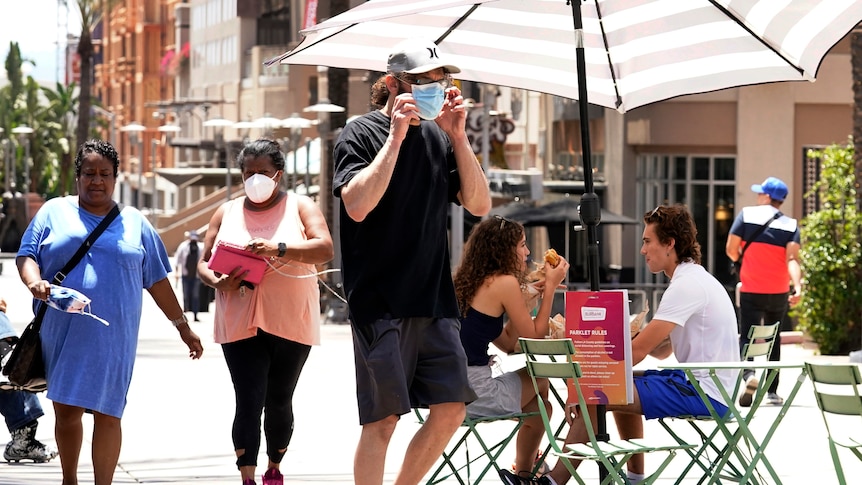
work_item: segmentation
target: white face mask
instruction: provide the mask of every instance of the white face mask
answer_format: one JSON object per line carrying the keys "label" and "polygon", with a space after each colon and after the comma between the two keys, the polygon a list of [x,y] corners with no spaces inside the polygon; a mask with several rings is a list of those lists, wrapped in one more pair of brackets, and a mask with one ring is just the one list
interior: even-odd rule
{"label": "white face mask", "polygon": [[259,203],[265,202],[267,200],[271,197],[276,187],[274,179],[277,173],[271,178],[259,173],[251,176],[244,181],[244,189],[247,196],[252,202]]}

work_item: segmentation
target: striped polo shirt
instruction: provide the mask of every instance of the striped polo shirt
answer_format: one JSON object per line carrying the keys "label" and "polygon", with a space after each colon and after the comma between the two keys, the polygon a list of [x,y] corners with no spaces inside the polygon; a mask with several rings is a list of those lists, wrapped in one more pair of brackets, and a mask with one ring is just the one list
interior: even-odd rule
{"label": "striped polo shirt", "polygon": [[785,215],[773,220],[770,224],[754,241],[749,241],[758,229],[779,210],[770,205],[757,205],[743,208],[731,227],[730,232],[742,239],[743,246],[749,246],[745,251],[740,277],[742,284],[740,292],[763,294],[782,294],[788,292],[790,277],[787,267],[786,246],[792,242],[800,243],[799,223],[794,219]]}

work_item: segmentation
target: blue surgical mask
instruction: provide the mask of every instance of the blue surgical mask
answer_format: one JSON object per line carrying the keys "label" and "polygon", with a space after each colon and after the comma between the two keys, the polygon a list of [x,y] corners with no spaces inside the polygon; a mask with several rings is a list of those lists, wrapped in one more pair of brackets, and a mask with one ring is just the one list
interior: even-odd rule
{"label": "blue surgical mask", "polygon": [[413,98],[419,111],[418,116],[425,120],[434,120],[439,114],[445,101],[445,90],[441,84],[437,82],[433,82],[422,85],[411,84]]}
{"label": "blue surgical mask", "polygon": [[62,312],[73,313],[78,313],[90,316],[99,321],[107,326],[110,323],[103,319],[94,315],[88,311],[91,300],[85,295],[73,289],[55,285],[50,286],[50,293],[46,302],[50,307]]}

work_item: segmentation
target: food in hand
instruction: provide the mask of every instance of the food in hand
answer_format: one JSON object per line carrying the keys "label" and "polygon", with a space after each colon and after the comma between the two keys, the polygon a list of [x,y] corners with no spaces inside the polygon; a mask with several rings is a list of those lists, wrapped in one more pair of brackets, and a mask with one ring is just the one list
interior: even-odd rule
{"label": "food in hand", "polygon": [[644,308],[641,312],[632,318],[630,322],[630,326],[631,338],[634,338],[642,329],[645,325],[645,317],[649,310],[648,302],[645,301]]}
{"label": "food in hand", "polygon": [[535,269],[526,275],[525,278],[527,283],[531,283],[539,281],[543,281],[545,279],[544,264],[540,264],[535,262],[533,262]]}
{"label": "food in hand", "polygon": [[555,339],[560,339],[565,338],[565,318],[561,314],[557,314],[549,320],[549,333],[548,338]]}
{"label": "food in hand", "polygon": [[557,252],[552,248],[546,251],[544,255],[544,261],[548,264],[553,268],[560,264],[561,259]]}

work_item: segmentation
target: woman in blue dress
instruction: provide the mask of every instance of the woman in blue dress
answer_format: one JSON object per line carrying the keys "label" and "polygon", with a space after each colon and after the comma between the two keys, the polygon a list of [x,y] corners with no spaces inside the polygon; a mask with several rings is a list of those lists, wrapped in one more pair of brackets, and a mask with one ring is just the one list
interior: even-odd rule
{"label": "woman in blue dress", "polygon": [[[195,360],[203,354],[200,339],[190,328],[167,277],[171,268],[165,248],[156,231],[141,213],[133,207],[124,207],[76,266],[66,276],[62,286],[77,290],[92,299],[91,312],[110,324],[106,325],[89,316],[48,309],[41,330],[42,344],[48,387],[47,396],[53,403],[56,418],[55,435],[60,457],[64,484],[76,484],[78,463],[83,437],[82,415],[87,411],[93,414],[92,458],[96,485],[110,485],[119,457],[122,437],[121,422],[134,366],[142,308],[143,288],[148,291],[189,349],[189,356]],[[115,148],[106,142],[91,140],[82,144],[77,153],[75,164],[77,196],[58,197],[47,201],[36,214],[23,235],[16,261],[20,277],[34,297],[34,312],[49,296],[52,278],[71,258],[83,242],[115,205],[112,196],[118,172],[119,160]]]}
{"label": "woman in blue dress", "polygon": [[[468,361],[468,379],[478,399],[467,406],[467,414],[471,417],[484,417],[538,411],[538,403],[530,378],[525,369],[495,375],[492,357],[488,353],[490,342],[505,353],[513,353],[518,337],[543,338],[549,334],[549,321],[555,290],[564,279],[570,264],[561,257],[555,267],[545,264],[544,279],[528,285],[526,281],[528,250],[523,226],[516,222],[497,216],[481,222],[474,227],[465,245],[463,260],[454,277],[456,293],[461,313],[461,339]],[[532,471],[545,428],[539,415],[525,420],[517,436],[515,471],[526,475]],[[530,316],[536,298],[528,298],[529,292],[542,297],[535,316]],[[547,398],[548,383],[545,379],[542,383],[542,395]],[[504,314],[509,320],[504,325]]]}

